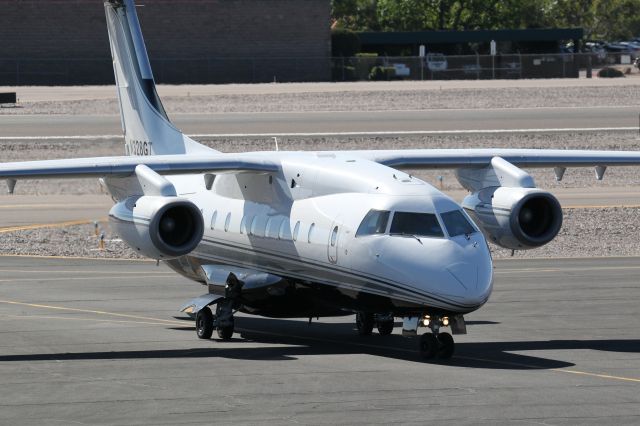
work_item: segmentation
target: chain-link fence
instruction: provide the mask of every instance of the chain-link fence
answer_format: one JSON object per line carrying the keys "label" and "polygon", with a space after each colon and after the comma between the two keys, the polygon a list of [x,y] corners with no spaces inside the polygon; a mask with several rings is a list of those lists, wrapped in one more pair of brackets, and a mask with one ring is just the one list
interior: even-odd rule
{"label": "chain-link fence", "polygon": [[400,79],[417,80],[499,79],[544,78],[578,78],[581,71],[585,71],[587,76],[594,75],[600,69],[607,66],[612,66],[624,72],[632,71],[635,55],[614,53],[583,53],[579,54],[563,53],[561,54],[537,54],[527,55],[515,54],[511,55],[501,54],[493,56],[487,55],[470,55],[460,56],[454,55],[430,54],[423,57],[409,57],[363,56],[332,59],[332,80],[337,81],[388,80]]}
{"label": "chain-link fence", "polygon": [[[613,66],[624,72],[632,70],[635,54],[603,53],[512,55],[476,55],[456,56],[437,54],[430,54],[424,57],[394,57],[367,55],[339,58],[314,57],[310,58],[232,58],[156,59],[151,61],[156,79],[159,83],[174,84],[201,84],[326,81],[357,81],[405,79],[412,80],[498,79],[543,78],[577,78],[583,71],[588,76],[606,66]],[[91,59],[0,59],[0,85],[10,86],[29,85],[69,85],[110,84],[114,81],[111,60],[107,58]]]}

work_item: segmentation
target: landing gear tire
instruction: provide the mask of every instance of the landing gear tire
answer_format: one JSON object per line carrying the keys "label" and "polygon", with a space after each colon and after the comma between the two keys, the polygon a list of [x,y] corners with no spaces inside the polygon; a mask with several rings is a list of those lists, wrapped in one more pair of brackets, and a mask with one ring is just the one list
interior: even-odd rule
{"label": "landing gear tire", "polygon": [[440,333],[437,338],[439,344],[437,356],[441,359],[449,359],[454,355],[455,345],[453,337],[448,333]]}
{"label": "landing gear tire", "polygon": [[377,329],[379,333],[379,334],[384,336],[389,335],[393,332],[394,326],[394,320],[392,319],[393,320],[382,321],[378,321],[377,324]]}
{"label": "landing gear tire", "polygon": [[221,326],[217,327],[217,333],[219,338],[223,340],[229,340],[232,338],[234,331],[234,320],[235,319],[231,318],[230,322],[231,323],[224,326]]}
{"label": "landing gear tire", "polygon": [[203,339],[210,339],[212,335],[213,331],[213,315],[211,310],[209,307],[205,307],[197,313],[195,322],[196,324],[196,331],[198,338]]}
{"label": "landing gear tire", "polygon": [[368,336],[372,334],[373,329],[375,321],[374,320],[374,315],[369,313],[361,312],[356,313],[356,325],[359,335],[364,336]]}
{"label": "landing gear tire", "polygon": [[431,333],[426,333],[421,336],[419,344],[419,348],[421,357],[426,360],[430,360],[434,358],[438,352],[439,344],[438,339]]}

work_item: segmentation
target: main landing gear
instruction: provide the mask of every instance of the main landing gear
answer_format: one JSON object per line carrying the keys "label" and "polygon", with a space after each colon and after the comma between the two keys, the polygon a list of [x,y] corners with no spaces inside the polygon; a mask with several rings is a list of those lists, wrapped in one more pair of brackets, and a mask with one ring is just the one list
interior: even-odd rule
{"label": "main landing gear", "polygon": [[210,339],[215,329],[219,338],[223,340],[230,340],[234,332],[234,327],[235,323],[233,315],[234,314],[232,302],[224,299],[216,305],[216,314],[214,315],[208,306],[201,309],[196,315],[196,332],[199,339]]}
{"label": "main landing gear", "polygon": [[356,317],[356,327],[359,335],[364,336],[368,336],[372,334],[374,326],[376,327],[380,335],[388,335],[393,332],[394,324],[394,318],[392,314],[376,314],[361,312],[357,312]]}
{"label": "main landing gear", "polygon": [[219,338],[223,340],[229,340],[233,337],[235,322],[234,315],[239,306],[240,295],[242,287],[241,282],[231,273],[227,280],[225,291],[225,297],[219,300],[216,304],[215,316],[212,312],[210,307],[206,306],[199,310],[196,315],[196,332],[199,339],[210,339],[215,329]]}

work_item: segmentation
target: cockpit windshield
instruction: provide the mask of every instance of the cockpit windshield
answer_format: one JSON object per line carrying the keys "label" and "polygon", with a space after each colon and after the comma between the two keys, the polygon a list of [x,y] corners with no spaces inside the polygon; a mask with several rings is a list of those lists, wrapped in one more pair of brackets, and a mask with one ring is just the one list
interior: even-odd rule
{"label": "cockpit windshield", "polygon": [[478,232],[472,223],[461,210],[454,210],[439,214],[441,222],[438,219],[438,215],[434,213],[402,212],[398,211],[393,212],[377,210],[370,210],[360,224],[356,233],[356,237],[386,234],[389,222],[392,215],[391,223],[388,233],[394,235],[420,237],[427,237],[444,238],[444,234],[443,225],[446,230],[450,239],[462,235],[468,235]]}
{"label": "cockpit windshield", "polygon": [[356,233],[356,237],[368,235],[383,234],[387,231],[386,230],[389,218],[390,212],[388,211],[371,210],[367,214],[360,225]]}
{"label": "cockpit windshield", "polygon": [[450,237],[455,237],[461,235],[468,235],[476,232],[476,230],[463,213],[459,210],[454,210],[452,211],[440,214],[440,215]]}
{"label": "cockpit windshield", "polygon": [[390,230],[390,235],[408,235],[415,236],[438,237],[444,237],[444,234],[435,214],[429,213],[395,212],[393,218]]}

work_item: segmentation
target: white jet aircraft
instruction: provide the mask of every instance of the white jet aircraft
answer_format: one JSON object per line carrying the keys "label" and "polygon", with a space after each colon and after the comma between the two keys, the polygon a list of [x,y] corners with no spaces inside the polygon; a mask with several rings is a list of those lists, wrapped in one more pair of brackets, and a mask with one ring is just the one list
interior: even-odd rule
{"label": "white jet aircraft", "polygon": [[[502,247],[519,250],[539,247],[554,239],[562,225],[562,209],[553,195],[536,187],[533,178],[519,167],[553,167],[559,180],[568,166],[594,167],[600,180],[607,165],[640,165],[640,152],[493,149],[352,151],[340,152],[284,152],[222,153],[199,144],[172,126],[157,94],[133,0],[109,0],[104,2],[127,156],[36,161],[0,164],[0,179],[6,179],[11,193],[18,179],[98,177],[116,203],[109,214],[112,225],[123,240],[143,256],[163,261],[178,273],[208,287],[208,293],[189,302],[182,310],[195,318],[198,338],[209,339],[215,329],[221,339],[229,339],[234,331],[234,313],[239,312],[277,318],[338,316],[356,313],[357,330],[361,335],[370,335],[375,326],[382,336],[393,332],[394,318],[403,318],[403,334],[416,335],[420,326],[431,329],[418,340],[422,357],[448,359],[454,352],[453,337],[440,329],[449,326],[453,334],[467,332],[463,316],[483,306],[492,292],[493,268],[487,240]],[[470,193],[460,205],[430,185],[398,169],[453,168],[459,181]]]}

